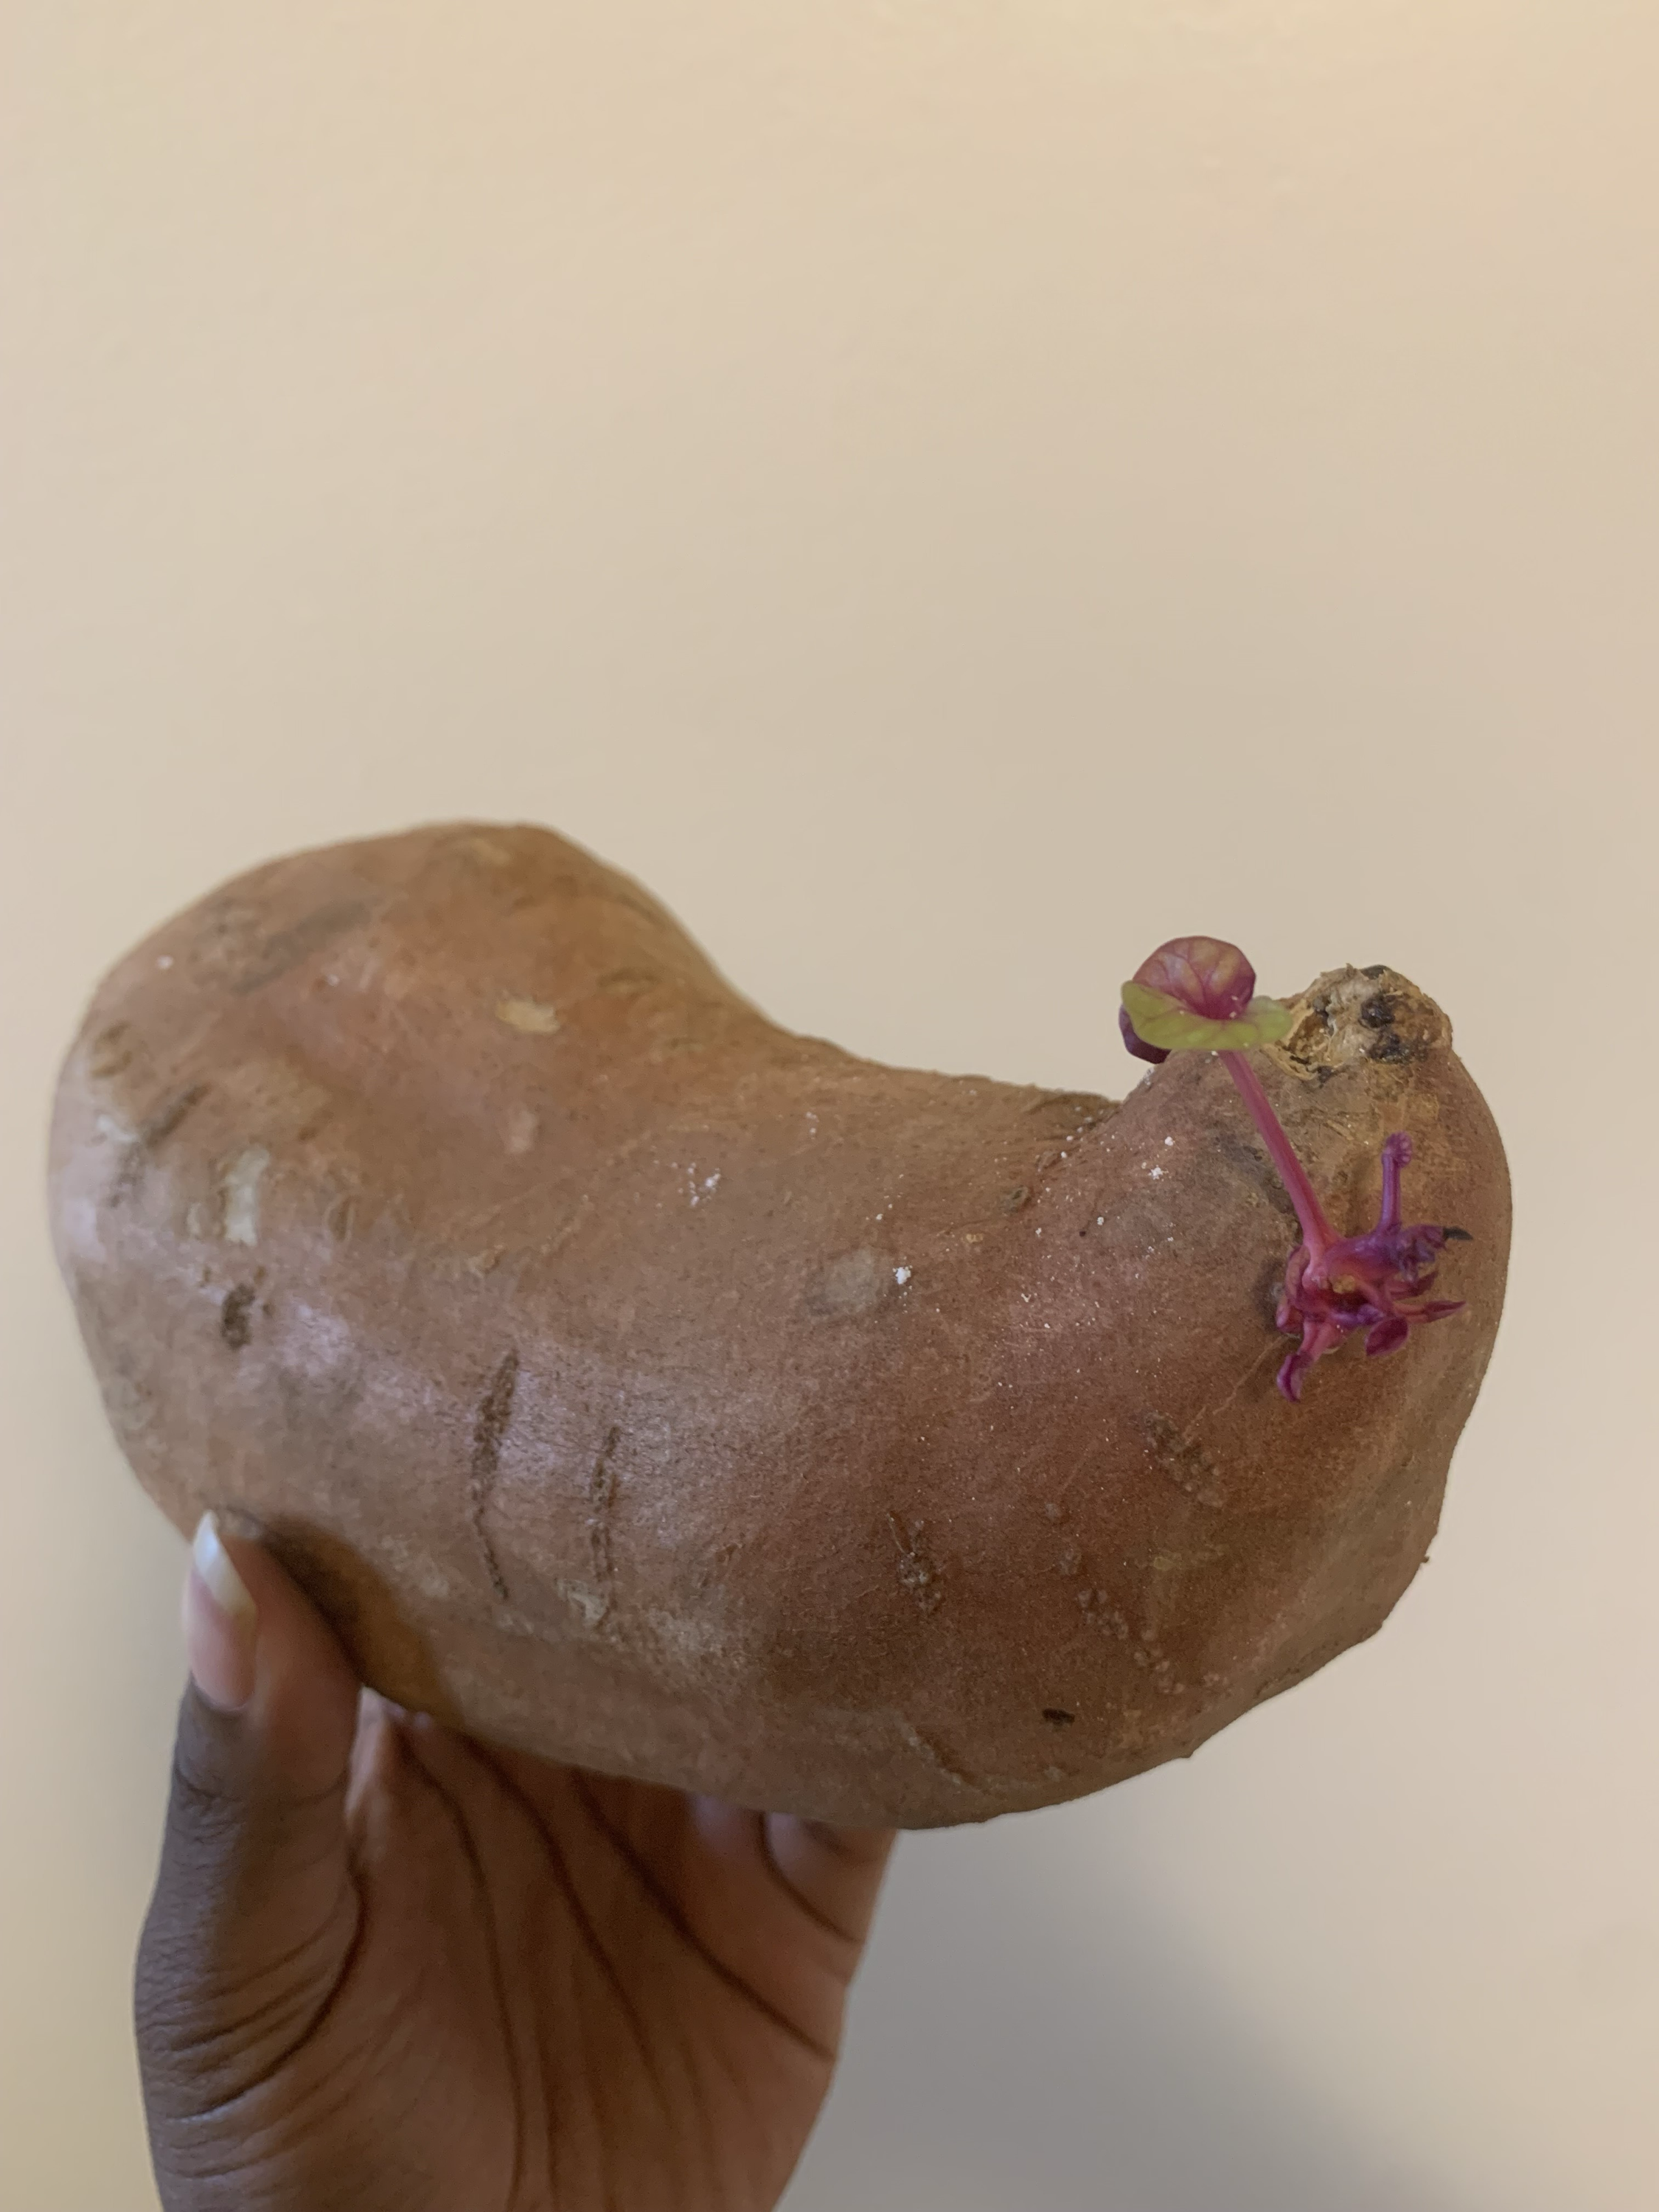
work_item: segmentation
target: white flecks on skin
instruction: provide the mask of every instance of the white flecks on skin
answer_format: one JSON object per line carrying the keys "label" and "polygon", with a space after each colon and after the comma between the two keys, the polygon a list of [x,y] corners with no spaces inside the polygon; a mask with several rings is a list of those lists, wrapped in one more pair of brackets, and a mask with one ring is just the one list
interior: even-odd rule
{"label": "white flecks on skin", "polygon": [[691,1664],[710,1654],[719,1652],[725,1639],[724,1626],[717,1620],[685,1615],[653,1608],[645,1614],[645,1624],[664,1656]]}
{"label": "white flecks on skin", "polygon": [[497,1018],[523,1034],[550,1036],[559,1029],[560,1022],[555,1008],[550,1004],[528,998],[508,995],[497,1000],[495,1010]]}
{"label": "white flecks on skin", "polygon": [[296,1297],[286,1301],[283,1355],[285,1369],[312,1382],[324,1382],[356,1370],[361,1359],[351,1327],[337,1314]]}
{"label": "white flecks on skin", "polygon": [[450,1579],[438,1565],[423,1556],[416,1556],[407,1570],[409,1577],[423,1595],[433,1601],[441,1602],[452,1596],[453,1587]]}
{"label": "white flecks on skin", "polygon": [[577,1614],[583,1626],[591,1629],[599,1627],[609,1611],[611,1601],[607,1595],[586,1585],[561,1580],[555,1583],[554,1587],[557,1594]]}
{"label": "white flecks on skin", "polygon": [[902,1287],[911,1279],[913,1270],[907,1265],[900,1265],[894,1269],[894,1278],[896,1284]]}
{"label": "white flecks on skin", "polygon": [[429,1556],[400,1536],[378,1534],[373,1540],[374,1548],[398,1580],[412,1584],[422,1595],[434,1601],[441,1601],[453,1595],[453,1585],[450,1577]]}
{"label": "white flecks on skin", "polygon": [[504,1120],[503,1136],[506,1150],[512,1156],[522,1156],[532,1150],[539,1133],[539,1115],[527,1105],[520,1103],[509,1110]]}
{"label": "white flecks on skin", "polygon": [[251,1247],[257,1244],[258,1231],[258,1186],[272,1157],[264,1146],[255,1145],[246,1147],[228,1165],[221,1178],[224,1241]]}
{"label": "white flecks on skin", "polygon": [[1173,1147],[1174,1140],[1172,1135],[1166,1135],[1163,1141],[1165,1147]]}
{"label": "white flecks on skin", "polygon": [[100,1112],[95,1118],[94,1126],[99,1134],[108,1141],[125,1147],[137,1142],[137,1132],[107,1112]]}
{"label": "white flecks on skin", "polygon": [[170,969],[174,964],[174,957],[169,954],[163,954],[157,957],[155,963],[158,969],[164,971]]}
{"label": "white flecks on skin", "polygon": [[1164,1171],[1162,1166],[1155,1166],[1151,1170],[1151,1179],[1157,1180],[1162,1177]]}
{"label": "white flecks on skin", "polygon": [[89,1196],[76,1195],[64,1206],[62,1215],[67,1242],[76,1253],[97,1261],[103,1261],[106,1256],[99,1228],[99,1213],[96,1201]]}

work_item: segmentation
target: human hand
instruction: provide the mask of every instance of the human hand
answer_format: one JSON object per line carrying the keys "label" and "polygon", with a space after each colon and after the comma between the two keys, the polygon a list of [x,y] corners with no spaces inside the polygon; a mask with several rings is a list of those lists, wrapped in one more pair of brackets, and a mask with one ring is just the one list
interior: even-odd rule
{"label": "human hand", "polygon": [[835,2064],[846,1992],[870,1923],[891,1834],[835,1830],[583,1772],[477,1743],[363,1692],[324,1620],[264,1548],[219,1532],[210,1518],[198,1533],[184,1601],[190,1664],[160,1876],[139,1951],[138,2048],[154,2160],[169,2212],[761,2212],[781,2194],[825,2095]]}

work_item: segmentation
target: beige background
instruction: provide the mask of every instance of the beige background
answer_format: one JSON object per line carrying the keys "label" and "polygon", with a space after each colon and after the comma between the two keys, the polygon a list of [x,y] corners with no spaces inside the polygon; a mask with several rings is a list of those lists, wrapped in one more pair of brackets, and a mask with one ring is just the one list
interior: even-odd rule
{"label": "beige background", "polygon": [[1181,1766],[1067,1810],[906,1843],[858,2005],[844,2079],[790,2199],[791,2212],[1638,2212],[1659,2202],[1659,1787],[1653,1774],[1659,1508],[1644,1385],[1654,1358],[1653,730],[1659,717],[1659,13],[1631,0],[5,0],[0,9],[0,283],[5,365],[0,957],[4,957],[0,2198],[6,2212],[125,2212],[149,2197],[125,2009],[178,1687],[177,1546],[117,1463],[48,1259],[38,1175],[52,1067],[96,972],[144,927],[223,875],[289,846],[459,813],[547,820],[642,876],[777,1017],[879,1056],[1112,1089],[1134,1079],[1109,1030],[1115,983],[1161,937],[1197,927],[1239,938],[1279,990],[1340,959],[1394,961],[1445,1001],[1512,1150],[1518,1225],[1510,1313],[1430,1566],[1384,1634]]}

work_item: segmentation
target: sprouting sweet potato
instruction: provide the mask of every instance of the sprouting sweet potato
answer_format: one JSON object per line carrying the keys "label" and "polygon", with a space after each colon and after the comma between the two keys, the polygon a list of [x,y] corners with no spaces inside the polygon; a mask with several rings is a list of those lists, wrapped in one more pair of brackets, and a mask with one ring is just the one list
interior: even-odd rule
{"label": "sprouting sweet potato", "polygon": [[842,1821],[947,1824],[1079,1796],[1180,1753],[1378,1627],[1423,1559],[1498,1322],[1509,1200],[1499,1138],[1437,1007],[1390,969],[1334,970],[1294,1002],[1295,1026],[1252,1060],[1340,1227],[1375,1211],[1383,1137],[1410,1132],[1415,1209],[1468,1231],[1445,1270],[1466,1308],[1388,1360],[1346,1346],[1311,1375],[1300,1406],[1276,1393],[1275,1302],[1297,1225],[1259,1139],[1217,1058],[1192,1053],[1152,1072],[1124,1102],[878,1066],[775,1026],[726,984],[661,908],[631,882],[544,830],[457,824],[296,854],[218,890],[121,961],[100,989],[61,1077],[52,1151],[58,1249],[117,1435],[143,1482],[181,1529],[209,1505],[251,1516],[337,1623],[369,1682],[487,1737],[590,1766]]}

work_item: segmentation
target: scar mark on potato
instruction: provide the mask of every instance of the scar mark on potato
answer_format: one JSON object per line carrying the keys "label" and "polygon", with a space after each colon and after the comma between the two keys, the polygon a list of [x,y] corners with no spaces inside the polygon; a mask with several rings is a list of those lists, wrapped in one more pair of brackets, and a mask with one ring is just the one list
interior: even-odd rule
{"label": "scar mark on potato", "polygon": [[1048,1114],[1068,1126],[1068,1134],[1079,1134],[1100,1124],[1117,1110],[1115,1103],[1097,1094],[1061,1091],[1042,1094],[1022,1109],[1027,1116]]}
{"label": "scar mark on potato", "polygon": [[246,995],[264,988],[368,917],[373,908],[364,899],[332,902],[266,938],[254,951],[251,962],[229,984],[233,995]]}
{"label": "scar mark on potato", "polygon": [[934,1771],[955,1787],[964,1789],[975,1786],[971,1777],[951,1765],[936,1743],[902,1717],[898,1723],[900,1734],[908,1747],[922,1755]]}
{"label": "scar mark on potato", "polygon": [[921,1540],[926,1523],[921,1521],[908,1524],[890,1511],[887,1519],[897,1551],[897,1577],[901,1586],[910,1594],[923,1614],[932,1613],[942,1601],[945,1595],[941,1571],[922,1547]]}
{"label": "scar mark on potato", "polygon": [[573,1207],[568,1210],[551,1234],[536,1249],[543,1259],[550,1257],[577,1235],[594,1210],[594,1201],[591,1191],[584,1191]]}
{"label": "scar mark on potato", "polygon": [[595,988],[601,994],[623,997],[635,996],[663,988],[666,980],[659,971],[649,968],[624,966],[609,969],[598,977]]}
{"label": "scar mark on potato", "polygon": [[514,856],[512,851],[498,842],[475,832],[468,832],[455,839],[453,849],[462,858],[492,871],[510,867]]}
{"label": "scar mark on potato", "polygon": [[88,1073],[94,1079],[107,1080],[124,1072],[132,1062],[136,1048],[136,1040],[131,1024],[118,1020],[102,1030],[88,1049]]}
{"label": "scar mark on potato", "polygon": [[[1206,1421],[1226,1412],[1243,1389],[1270,1360],[1283,1358],[1284,1346],[1276,1336],[1269,1339],[1224,1397],[1213,1405],[1203,1407],[1189,1425],[1190,1430],[1196,1430]],[[1273,1280],[1276,1289],[1282,1281],[1282,1273],[1275,1261],[1273,1266]]]}
{"label": "scar mark on potato", "polygon": [[1194,1571],[1227,1558],[1226,1547],[1218,1543],[1208,1542],[1184,1551],[1161,1552],[1152,1555],[1149,1563],[1153,1572],[1161,1575]]}
{"label": "scar mark on potato", "polygon": [[503,1603],[509,1598],[507,1583],[485,1527],[485,1517],[499,1471],[501,1445],[510,1421],[520,1363],[516,1350],[509,1349],[500,1362],[479,1403],[475,1418],[468,1498],[468,1516],[495,1593]]}
{"label": "scar mark on potato", "polygon": [[837,1318],[861,1315],[872,1310],[879,1301],[890,1279],[883,1256],[866,1246],[837,1255],[822,1271],[809,1294],[809,1304],[815,1313]]}
{"label": "scar mark on potato", "polygon": [[1155,1633],[1150,1628],[1143,1630],[1130,1656],[1135,1666],[1149,1672],[1152,1689],[1159,1695],[1178,1695],[1185,1692],[1188,1685],[1176,1678],[1173,1661],[1165,1655]]}
{"label": "scar mark on potato", "polygon": [[224,1341],[234,1350],[240,1351],[250,1341],[252,1331],[252,1314],[257,1295],[256,1286],[252,1283],[243,1282],[236,1285],[228,1291],[221,1309],[220,1330]]}
{"label": "scar mark on potato", "polygon": [[550,1036],[556,1033],[562,1025],[556,1008],[550,1003],[524,996],[507,995],[497,1000],[495,1009],[496,1018],[505,1024],[526,1035]]}
{"label": "scar mark on potato", "polygon": [[612,1459],[620,1440],[620,1428],[614,1425],[608,1431],[588,1480],[587,1492],[590,1511],[587,1528],[593,1578],[599,1592],[599,1607],[592,1623],[597,1626],[611,1612],[614,1591],[615,1565],[611,1516],[616,1495],[616,1479]]}
{"label": "scar mark on potato", "polygon": [[1086,1620],[1120,1641],[1127,1641],[1129,1632],[1128,1623],[1122,1613],[1111,1606],[1107,1592],[1096,1589],[1085,1589],[1079,1594],[1078,1603]]}
{"label": "scar mark on potato", "polygon": [[111,1204],[117,1203],[130,1195],[139,1182],[155,1149],[180,1126],[185,1118],[207,1094],[210,1085],[199,1079],[167,1098],[140,1124],[126,1148],[111,1193]]}
{"label": "scar mark on potato", "polygon": [[1153,1456],[1182,1491],[1204,1505],[1218,1508],[1223,1502],[1220,1471],[1205,1448],[1185,1435],[1168,1416],[1156,1411],[1145,1416],[1143,1424]]}
{"label": "scar mark on potato", "polygon": [[221,1178],[222,1231],[225,1242],[252,1247],[258,1244],[259,1224],[259,1184],[272,1157],[264,1146],[254,1145],[245,1147],[226,1167]]}
{"label": "scar mark on potato", "polygon": [[161,1106],[142,1124],[138,1133],[141,1145],[151,1148],[173,1133],[186,1116],[206,1094],[210,1087],[206,1081],[198,1081],[188,1086]]}

